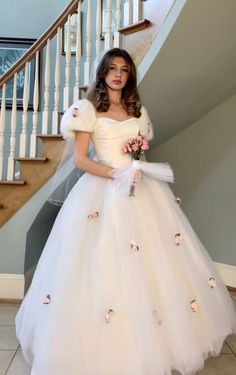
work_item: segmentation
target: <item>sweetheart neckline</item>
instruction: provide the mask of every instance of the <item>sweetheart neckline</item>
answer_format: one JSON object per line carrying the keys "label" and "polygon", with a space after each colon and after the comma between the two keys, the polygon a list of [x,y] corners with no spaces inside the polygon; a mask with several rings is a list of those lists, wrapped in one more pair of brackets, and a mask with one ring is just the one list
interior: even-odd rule
{"label": "sweetheart neckline", "polygon": [[135,117],[131,117],[127,119],[123,120],[122,121],[118,120],[108,117],[100,116],[102,117],[96,117],[97,121],[99,119],[106,119],[111,120],[115,122],[122,123],[135,119],[137,118]]}

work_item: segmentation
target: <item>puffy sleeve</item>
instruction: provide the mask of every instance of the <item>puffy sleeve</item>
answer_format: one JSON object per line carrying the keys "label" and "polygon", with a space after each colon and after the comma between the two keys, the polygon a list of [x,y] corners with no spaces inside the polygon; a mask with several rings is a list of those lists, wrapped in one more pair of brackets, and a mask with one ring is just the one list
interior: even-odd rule
{"label": "puffy sleeve", "polygon": [[[93,132],[96,119],[95,109],[94,109],[93,105],[90,101],[86,99],[82,99],[77,101],[71,106],[66,110],[62,117],[61,122],[61,127],[60,129],[62,134],[65,139],[75,139],[75,132],[78,131]],[[74,108],[78,109],[78,116],[73,117],[72,112]]]}
{"label": "puffy sleeve", "polygon": [[141,108],[140,126],[140,133],[149,141],[153,139],[154,137],[153,126],[150,120],[149,116],[145,107],[143,105]]}

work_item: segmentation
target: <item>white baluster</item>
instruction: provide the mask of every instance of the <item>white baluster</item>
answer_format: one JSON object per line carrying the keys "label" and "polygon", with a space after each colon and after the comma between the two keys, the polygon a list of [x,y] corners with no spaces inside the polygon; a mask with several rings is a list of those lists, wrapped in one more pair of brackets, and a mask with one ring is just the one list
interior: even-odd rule
{"label": "white baluster", "polygon": [[85,85],[89,85],[89,76],[91,60],[91,49],[92,29],[92,19],[91,4],[91,0],[88,0],[87,15],[87,20],[86,39],[86,60],[84,66],[84,83]]}
{"label": "white baluster", "polygon": [[141,19],[142,13],[141,15],[142,7],[141,0],[133,0],[133,23],[135,23],[141,20]]}
{"label": "white baluster", "polygon": [[120,48],[121,46],[121,36],[120,32],[116,31],[121,27],[121,0],[117,0],[116,3],[115,21],[115,25],[114,40],[114,47],[116,47]]}
{"label": "white baluster", "polygon": [[111,24],[112,24],[112,0],[107,0],[107,7],[105,11],[105,46],[105,50],[110,49],[112,48],[113,40]]}
{"label": "white baluster", "polygon": [[101,11],[101,1],[97,1],[96,19],[96,57],[99,54],[101,46],[101,22],[102,18]]}
{"label": "white baluster", "polygon": [[131,24],[132,14],[132,4],[131,0],[127,0],[126,2],[125,0],[124,7],[123,19],[124,27],[129,25]]}
{"label": "white baluster", "polygon": [[58,115],[59,107],[60,87],[60,64],[61,44],[61,28],[57,28],[57,38],[56,53],[55,72],[55,80],[54,99],[54,108],[52,116],[52,134],[57,134],[58,132]]}
{"label": "white baluster", "polygon": [[64,88],[63,105],[63,109],[65,110],[69,107],[70,91],[70,71],[71,51],[71,17],[72,16],[68,15],[66,26],[67,35],[66,36],[66,52],[65,57],[66,61],[65,72],[65,84]]}
{"label": "white baluster", "polygon": [[81,2],[79,2],[77,12],[77,21],[76,26],[77,24],[76,39],[76,55],[75,74],[75,82],[73,100],[74,102],[79,99],[79,93],[80,77],[80,73],[81,53]]}
{"label": "white baluster", "polygon": [[5,117],[6,109],[5,111],[6,104],[5,100],[6,96],[6,84],[4,84],[2,88],[1,108],[0,117],[0,179],[3,179],[3,155],[4,139],[5,121]]}
{"label": "white baluster", "polygon": [[30,157],[35,157],[37,152],[37,141],[36,137],[38,124],[38,114],[39,94],[39,81],[38,77],[39,69],[39,51],[36,52],[35,63],[35,75],[34,84],[33,103],[33,124],[32,131],[30,139]]}
{"label": "white baluster", "polygon": [[8,159],[8,163],[7,180],[13,180],[14,178],[14,165],[15,149],[16,137],[17,111],[17,73],[14,74],[13,93],[12,106],[11,121],[11,125],[10,146],[10,150]]}
{"label": "white baluster", "polygon": [[42,133],[44,134],[48,134],[49,116],[49,108],[50,88],[50,39],[48,39],[47,42],[46,53],[45,72],[45,78],[44,97],[44,108],[42,120]]}
{"label": "white baluster", "polygon": [[20,138],[20,145],[19,156],[21,157],[25,157],[26,155],[27,132],[27,130],[28,112],[29,92],[29,64],[30,63],[26,62],[25,69],[24,83],[23,98],[23,105],[22,122],[22,126]]}

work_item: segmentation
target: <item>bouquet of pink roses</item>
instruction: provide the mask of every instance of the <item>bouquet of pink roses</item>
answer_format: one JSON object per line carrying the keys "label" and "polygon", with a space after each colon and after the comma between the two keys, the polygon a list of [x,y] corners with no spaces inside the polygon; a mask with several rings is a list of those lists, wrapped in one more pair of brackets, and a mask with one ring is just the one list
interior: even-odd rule
{"label": "bouquet of pink roses", "polygon": [[132,162],[113,169],[111,172],[111,176],[114,178],[114,182],[117,189],[121,192],[130,194],[128,196],[134,196],[135,186],[140,181],[143,174],[150,178],[165,182],[174,182],[174,176],[173,171],[171,167],[168,163],[163,163],[142,161],[141,158],[144,153],[144,151],[149,149],[149,145],[147,140],[139,133],[139,135],[132,139],[128,139],[121,147],[121,152],[124,154],[129,154],[132,160]]}
{"label": "bouquet of pink roses", "polygon": [[[123,144],[121,149],[122,153],[126,153],[130,154],[132,160],[140,160],[145,151],[149,149],[149,145],[147,140],[140,134],[136,137],[128,140]],[[135,174],[134,179],[131,186],[129,196],[134,196],[135,185],[140,181],[142,172],[138,167],[137,170]]]}
{"label": "bouquet of pink roses", "polygon": [[130,139],[125,142],[122,146],[122,153],[129,153],[132,159],[135,160],[140,160],[142,155],[144,152],[145,151],[149,149],[149,145],[147,140],[140,134],[135,138],[131,139]]}

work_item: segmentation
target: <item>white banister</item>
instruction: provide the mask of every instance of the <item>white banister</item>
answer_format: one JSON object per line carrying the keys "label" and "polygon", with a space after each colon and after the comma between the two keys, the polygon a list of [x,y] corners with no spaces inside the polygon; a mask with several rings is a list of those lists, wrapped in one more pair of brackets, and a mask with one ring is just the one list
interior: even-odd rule
{"label": "white banister", "polygon": [[136,23],[141,20],[142,12],[142,5],[141,0],[133,0],[133,23]]}
{"label": "white banister", "polygon": [[55,74],[54,81],[55,79],[54,98],[54,108],[52,116],[52,134],[57,134],[58,132],[58,120],[59,122],[58,116],[59,108],[60,88],[60,64],[61,44],[61,28],[59,27],[57,31],[56,55],[55,68]]}
{"label": "white banister", "polygon": [[82,41],[81,34],[81,4],[79,1],[78,5],[77,14],[77,18],[76,27],[77,25],[76,34],[76,54],[75,73],[75,83],[74,87],[73,100],[74,102],[79,99],[80,93],[79,94],[80,77],[80,73],[81,53],[81,39]]}
{"label": "white banister", "polygon": [[8,159],[8,163],[7,180],[13,180],[14,178],[14,162],[15,152],[16,134],[17,114],[17,73],[14,74],[13,92],[12,105],[11,121],[11,125],[10,146],[10,150]]}
{"label": "white banister", "polygon": [[101,1],[97,1],[96,18],[96,56],[100,53],[101,45],[101,38],[102,24],[101,20],[102,21],[101,5]]}
{"label": "white banister", "polygon": [[37,51],[35,59],[35,73],[34,84],[33,103],[33,124],[32,131],[30,139],[30,157],[35,157],[37,152],[36,147],[36,137],[38,125],[38,114],[39,94],[39,67],[39,51]]}
{"label": "white banister", "polygon": [[[19,156],[24,158],[28,155],[33,158],[37,156],[37,136],[39,132],[45,134],[58,134],[59,115],[61,111],[67,109],[73,100],[74,102],[80,98],[86,89],[86,86],[90,84],[91,67],[96,71],[98,61],[101,51],[116,47],[121,48],[124,37],[117,31],[122,27],[141,20],[142,0],[99,0],[95,1],[89,0],[72,0],[70,6],[60,19],[53,25],[53,29],[43,35],[43,39],[36,42],[28,55],[22,60],[16,66],[1,82],[1,89],[2,95],[0,113],[0,179],[6,178],[12,181],[15,177],[14,159],[19,147]],[[19,78],[19,71],[25,70],[23,96],[23,110],[18,113],[17,82]],[[9,115],[11,130],[7,129],[6,116],[7,93],[8,81],[14,79],[12,105]],[[62,34],[63,26],[66,30],[65,43],[65,56],[61,55]],[[40,61],[43,68],[42,84],[41,89],[39,79]],[[75,39],[71,34],[76,38],[76,47],[75,54],[71,49]],[[33,95],[33,114],[29,110],[29,102],[31,107]],[[32,80],[33,59],[35,59],[34,76]],[[55,58],[52,54],[51,42],[53,48],[55,43]],[[34,79],[33,93],[29,90]],[[102,31],[105,35],[103,42],[101,36]],[[82,20],[84,24],[83,30],[81,24]],[[92,57],[96,57],[94,63]],[[35,47],[40,48],[37,52]],[[80,17],[85,15],[85,19]]]}
{"label": "white banister", "polygon": [[85,85],[89,85],[90,72],[91,58],[91,48],[92,28],[92,21],[91,4],[91,0],[88,0],[87,9],[87,19],[86,38],[86,60],[84,68],[84,83]]}
{"label": "white banister", "polygon": [[63,109],[65,110],[69,107],[70,95],[70,72],[71,52],[71,17],[72,16],[68,15],[66,26],[66,45],[65,56],[66,60],[65,71],[65,82],[63,100]]}
{"label": "white banister", "polygon": [[132,4],[131,0],[125,0],[124,4],[123,17],[123,26],[125,27],[131,24],[132,8]]}
{"label": "white banister", "polygon": [[27,129],[28,113],[29,93],[29,63],[27,62],[25,66],[24,86],[23,95],[23,103],[22,122],[22,126],[20,138],[20,148],[19,153],[20,157],[24,157],[26,156],[27,136]]}
{"label": "white banister", "polygon": [[107,7],[105,11],[105,50],[111,49],[113,44],[112,25],[112,0],[107,0]]}
{"label": "white banister", "polygon": [[6,84],[4,84],[2,90],[1,106],[0,119],[0,179],[3,179],[3,160],[4,162],[3,156],[4,138],[5,122],[6,104]]}
{"label": "white banister", "polygon": [[121,46],[121,35],[119,31],[118,30],[120,29],[121,25],[121,0],[116,0],[116,4],[115,19],[115,24],[114,41],[114,47],[116,47],[120,48]]}
{"label": "white banister", "polygon": [[44,134],[48,134],[49,116],[49,109],[50,89],[50,39],[47,40],[46,54],[45,73],[45,77],[44,81],[45,85],[44,90],[44,107],[42,121],[42,133]]}

